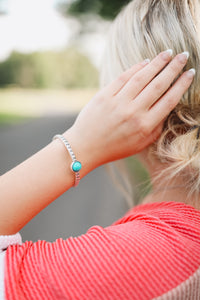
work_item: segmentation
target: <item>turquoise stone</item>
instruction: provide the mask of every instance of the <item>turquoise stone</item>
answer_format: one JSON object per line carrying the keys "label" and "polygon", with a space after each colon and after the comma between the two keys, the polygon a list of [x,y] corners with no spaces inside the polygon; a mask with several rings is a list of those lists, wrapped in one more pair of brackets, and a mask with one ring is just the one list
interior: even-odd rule
{"label": "turquoise stone", "polygon": [[72,170],[75,172],[79,172],[81,170],[82,166],[80,162],[78,161],[77,161],[73,163],[72,166]]}

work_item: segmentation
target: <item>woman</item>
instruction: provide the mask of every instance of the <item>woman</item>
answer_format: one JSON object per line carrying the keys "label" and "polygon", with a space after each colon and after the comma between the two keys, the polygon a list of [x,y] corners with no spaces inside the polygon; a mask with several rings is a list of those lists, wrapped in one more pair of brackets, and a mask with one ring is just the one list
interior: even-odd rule
{"label": "woman", "polygon": [[[73,126],[40,151],[15,168],[3,175],[0,182],[1,197],[0,224],[0,236],[1,250],[6,249],[1,255],[2,270],[0,274],[2,294],[5,299],[180,299],[200,299],[200,212],[193,192],[198,190],[199,179],[198,175],[199,157],[198,149],[199,135],[198,108],[199,104],[198,75],[192,67],[199,67],[199,48],[195,16],[199,4],[195,1],[149,0],[133,0],[117,18],[112,27],[110,40],[102,73],[102,85],[106,86],[95,96],[81,112]],[[150,195],[143,201],[148,203],[137,206],[129,210],[124,217],[107,227],[93,226],[83,235],[65,240],[59,239],[52,243],[44,241],[22,243],[18,231],[34,216],[93,169],[103,164],[139,153],[154,179],[157,171],[171,168],[170,176],[175,175],[173,181],[173,189],[168,188],[164,196],[160,194]],[[186,205],[186,197],[189,192],[191,201]],[[72,160],[75,173],[70,170]],[[76,161],[74,154],[83,165]],[[149,63],[148,57],[153,60]]]}

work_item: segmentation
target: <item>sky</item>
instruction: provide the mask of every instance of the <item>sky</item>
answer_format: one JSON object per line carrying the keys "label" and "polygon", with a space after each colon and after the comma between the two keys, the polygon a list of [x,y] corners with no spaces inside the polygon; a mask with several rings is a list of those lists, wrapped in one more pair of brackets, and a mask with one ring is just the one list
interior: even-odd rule
{"label": "sky", "polygon": [[[4,0],[4,6],[8,14],[0,16],[0,60],[5,59],[13,49],[22,52],[26,52],[52,50],[59,50],[65,48],[70,42],[77,31],[80,30],[80,26],[76,20],[72,18],[64,18],[55,8],[56,0]],[[105,36],[102,29],[100,31],[84,37],[80,39],[78,45],[80,45],[82,51],[86,53],[97,67],[100,65],[101,58],[105,44]]]}

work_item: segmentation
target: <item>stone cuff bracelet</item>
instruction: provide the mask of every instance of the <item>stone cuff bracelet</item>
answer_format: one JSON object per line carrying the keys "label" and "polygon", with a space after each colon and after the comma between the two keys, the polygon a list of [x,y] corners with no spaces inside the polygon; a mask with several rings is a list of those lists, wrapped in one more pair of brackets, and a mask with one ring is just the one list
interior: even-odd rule
{"label": "stone cuff bracelet", "polygon": [[64,145],[67,149],[72,159],[71,170],[74,172],[75,176],[75,180],[74,187],[75,187],[79,184],[80,180],[80,175],[79,171],[80,171],[82,167],[81,162],[77,161],[77,160],[68,141],[62,135],[58,134],[54,136],[52,140],[58,139],[62,141]]}

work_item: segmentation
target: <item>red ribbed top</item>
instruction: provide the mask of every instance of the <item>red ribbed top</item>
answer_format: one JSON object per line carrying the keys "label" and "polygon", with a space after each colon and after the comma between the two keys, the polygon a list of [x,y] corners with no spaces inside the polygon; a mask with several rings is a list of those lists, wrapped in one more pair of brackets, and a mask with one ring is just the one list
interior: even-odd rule
{"label": "red ribbed top", "polygon": [[21,245],[15,245],[9,246],[6,253],[5,272],[5,294],[7,300],[40,300],[44,299],[97,300],[103,299],[136,300],[147,300],[164,294],[182,283],[197,270],[200,265],[200,211],[182,203],[167,202],[151,203],[138,206],[128,211],[125,216],[108,227],[94,226],[89,229],[86,234],[64,240],[60,238],[52,243],[44,241],[33,242],[27,241]]}

